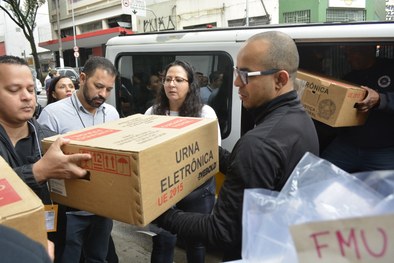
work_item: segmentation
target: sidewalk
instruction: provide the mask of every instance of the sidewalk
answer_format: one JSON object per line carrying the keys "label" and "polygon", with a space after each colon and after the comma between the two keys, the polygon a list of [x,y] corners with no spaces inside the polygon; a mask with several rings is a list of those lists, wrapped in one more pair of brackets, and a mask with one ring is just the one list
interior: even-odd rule
{"label": "sidewalk", "polygon": [[[142,228],[120,222],[114,220],[114,224],[112,232],[112,236],[115,244],[120,263],[130,262],[135,263],[150,263],[150,253],[152,245],[151,237],[146,234],[138,232],[136,231],[143,231],[148,229],[146,228]],[[186,263],[186,255],[184,250],[177,247],[174,253],[174,263]],[[208,253],[206,256],[206,263],[214,263],[221,262],[221,257],[212,253]]]}

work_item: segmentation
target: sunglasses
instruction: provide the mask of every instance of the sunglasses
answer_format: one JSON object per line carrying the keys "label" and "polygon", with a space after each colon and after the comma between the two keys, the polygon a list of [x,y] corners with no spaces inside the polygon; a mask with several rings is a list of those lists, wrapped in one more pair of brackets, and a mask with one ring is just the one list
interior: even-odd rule
{"label": "sunglasses", "polygon": [[244,85],[248,84],[248,77],[258,76],[265,75],[270,75],[276,73],[280,71],[280,69],[271,69],[264,71],[258,71],[252,72],[241,70],[234,66],[234,74],[236,79],[239,76],[241,80]]}

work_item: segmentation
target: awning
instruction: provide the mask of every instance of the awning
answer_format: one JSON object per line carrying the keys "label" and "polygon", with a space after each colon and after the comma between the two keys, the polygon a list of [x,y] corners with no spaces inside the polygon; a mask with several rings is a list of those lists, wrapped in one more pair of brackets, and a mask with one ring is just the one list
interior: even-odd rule
{"label": "awning", "polygon": [[[106,43],[110,38],[123,34],[132,34],[134,31],[120,27],[116,27],[114,28],[104,29],[102,30],[76,35],[76,43],[79,48],[89,48],[101,46],[101,45]],[[59,50],[59,39],[55,39],[44,42],[39,43],[39,47],[45,48],[55,52]],[[64,50],[73,49],[74,45],[74,36],[68,36],[61,39],[62,43],[62,49]]]}

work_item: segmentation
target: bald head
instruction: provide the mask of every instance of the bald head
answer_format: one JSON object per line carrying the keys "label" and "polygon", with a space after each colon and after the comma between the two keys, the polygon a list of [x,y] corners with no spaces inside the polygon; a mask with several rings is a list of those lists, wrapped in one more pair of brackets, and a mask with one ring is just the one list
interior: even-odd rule
{"label": "bald head", "polygon": [[260,33],[253,36],[247,40],[246,44],[253,42],[260,43],[258,42],[265,43],[266,47],[265,52],[257,54],[261,63],[264,68],[273,68],[286,70],[290,75],[293,80],[294,80],[296,76],[295,72],[297,71],[299,64],[299,57],[297,48],[292,38],[288,36],[288,35],[278,31],[269,31],[267,32]]}

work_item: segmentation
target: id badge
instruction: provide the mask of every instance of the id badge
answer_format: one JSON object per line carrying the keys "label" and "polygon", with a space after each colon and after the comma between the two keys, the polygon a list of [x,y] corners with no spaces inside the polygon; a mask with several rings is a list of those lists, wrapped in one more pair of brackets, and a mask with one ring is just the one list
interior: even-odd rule
{"label": "id badge", "polygon": [[58,205],[56,204],[53,204],[49,205],[45,205],[45,212],[46,228],[47,232],[56,232],[57,230],[58,209]]}

